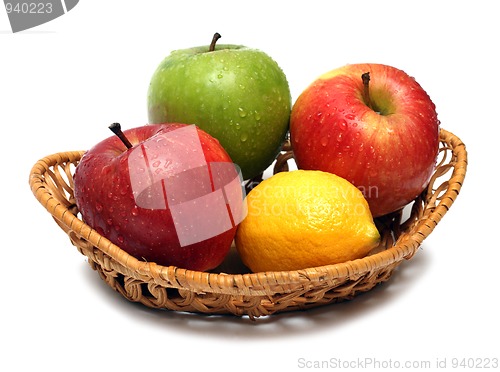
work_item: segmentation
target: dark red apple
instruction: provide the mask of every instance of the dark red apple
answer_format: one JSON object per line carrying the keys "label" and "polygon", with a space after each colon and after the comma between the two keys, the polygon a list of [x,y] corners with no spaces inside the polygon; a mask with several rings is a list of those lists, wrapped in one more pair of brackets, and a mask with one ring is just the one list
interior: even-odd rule
{"label": "dark red apple", "polygon": [[290,128],[291,144],[298,168],[320,170],[334,173],[348,180],[362,191],[368,201],[373,215],[380,216],[400,209],[417,197],[426,187],[435,168],[439,142],[439,123],[434,105],[429,96],[413,77],[394,67],[378,64],[355,64],[345,66],[327,73],[317,79],[299,96],[292,109]]}
{"label": "dark red apple", "polygon": [[166,266],[170,265],[201,271],[213,269],[222,262],[229,250],[238,224],[244,216],[243,201],[244,193],[241,186],[241,174],[217,140],[193,125],[176,124],[146,125],[121,132],[118,124],[109,127],[119,135],[107,138],[85,153],[75,170],[74,187],[75,199],[84,221],[102,235],[136,258]]}

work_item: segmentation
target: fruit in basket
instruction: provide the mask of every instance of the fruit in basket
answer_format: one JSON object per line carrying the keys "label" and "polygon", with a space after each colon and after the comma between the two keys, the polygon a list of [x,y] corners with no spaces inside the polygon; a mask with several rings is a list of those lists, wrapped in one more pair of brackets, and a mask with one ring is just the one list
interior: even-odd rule
{"label": "fruit in basket", "polygon": [[305,170],[278,173],[262,182],[247,194],[247,215],[238,228],[235,241],[237,249],[244,264],[254,272],[269,271],[294,270],[343,262],[363,257],[379,244],[380,236],[375,225],[366,200],[360,190],[344,179],[328,172]]}
{"label": "fruit in basket", "polygon": [[293,106],[290,125],[291,142],[298,169],[315,169],[334,173],[348,180],[360,189],[368,201],[373,215],[377,217],[400,209],[417,197],[427,186],[436,164],[439,142],[439,123],[434,104],[421,86],[405,72],[390,66],[378,64],[356,64],[345,66],[322,75],[301,93]]}
{"label": "fruit in basket", "polygon": [[238,224],[244,215],[241,176],[229,156],[217,140],[195,126],[179,124],[147,125],[122,132],[119,125],[115,124],[109,127],[118,135],[107,138],[85,153],[75,170],[74,181],[74,192],[76,203],[84,221],[102,235],[136,258],[167,266],[171,265],[194,270],[208,270],[220,265],[229,250]]}
{"label": "fruit in basket", "polygon": [[216,33],[211,45],[174,51],[161,62],[152,76],[147,95],[148,115],[150,123],[178,122],[195,124],[219,140],[234,162],[241,167],[244,179],[250,179],[262,173],[274,160],[278,154],[288,129],[291,106],[291,95],[285,74],[276,62],[268,55],[262,51],[239,45],[227,45],[215,44],[220,35]]}

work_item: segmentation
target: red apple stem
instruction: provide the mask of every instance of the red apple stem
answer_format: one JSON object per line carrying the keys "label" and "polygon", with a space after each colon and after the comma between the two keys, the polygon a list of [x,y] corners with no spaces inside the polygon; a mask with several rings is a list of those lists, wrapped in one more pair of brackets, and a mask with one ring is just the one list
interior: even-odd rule
{"label": "red apple stem", "polygon": [[363,97],[366,104],[366,105],[372,109],[373,109],[373,104],[372,106],[371,98],[369,92],[370,73],[368,72],[364,73],[363,73],[361,77],[362,79],[364,88],[363,93]]}
{"label": "red apple stem", "polygon": [[209,47],[209,52],[213,52],[215,49],[216,42],[221,38],[221,35],[217,32],[216,32],[213,37],[212,41]]}
{"label": "red apple stem", "polygon": [[114,123],[110,125],[109,128],[114,134],[118,136],[120,140],[124,143],[128,150],[129,149],[133,147],[133,146],[123,133],[121,129],[121,125],[118,123]]}

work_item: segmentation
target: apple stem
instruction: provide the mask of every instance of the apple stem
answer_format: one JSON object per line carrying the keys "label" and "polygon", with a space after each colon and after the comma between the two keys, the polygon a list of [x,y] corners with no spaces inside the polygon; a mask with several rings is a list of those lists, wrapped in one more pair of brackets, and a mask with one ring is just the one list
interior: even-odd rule
{"label": "apple stem", "polygon": [[368,72],[364,73],[363,73],[361,77],[362,79],[364,88],[363,93],[363,97],[366,104],[366,105],[372,109],[374,109],[372,105],[371,98],[370,99],[369,89],[370,73]]}
{"label": "apple stem", "polygon": [[121,129],[121,125],[118,123],[114,123],[110,125],[109,128],[114,134],[118,136],[120,140],[124,143],[128,150],[129,149],[133,147],[133,146],[123,133]]}
{"label": "apple stem", "polygon": [[216,42],[221,38],[221,35],[217,32],[216,32],[213,37],[212,41],[209,47],[209,52],[213,52],[215,49]]}

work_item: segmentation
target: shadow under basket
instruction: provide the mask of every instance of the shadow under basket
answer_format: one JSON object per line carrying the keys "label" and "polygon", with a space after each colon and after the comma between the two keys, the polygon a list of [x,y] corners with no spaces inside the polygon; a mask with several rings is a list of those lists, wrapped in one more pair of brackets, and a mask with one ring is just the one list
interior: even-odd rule
{"label": "shadow under basket", "polygon": [[[32,168],[29,180],[32,191],[37,199],[50,214],[80,252],[87,257],[90,265],[108,285],[131,301],[141,303],[148,307],[209,314],[233,314],[239,316],[248,315],[251,319],[280,312],[310,308],[350,299],[389,279],[395,268],[404,260],[410,259],[417,251],[423,241],[433,230],[449,209],[458,195],[465,177],[467,165],[467,153],[464,143],[452,133],[441,128],[440,135],[440,150],[436,170],[426,190],[403,210],[376,219],[376,223],[382,237],[380,246],[364,258],[338,264],[308,268],[303,270],[249,273],[205,272],[194,271],[172,266],[167,267],[139,260],[131,256],[83,222],[75,204],[73,192],[73,176],[74,170],[84,152],[78,151],[57,153],[39,160]],[[274,164],[274,172],[288,171],[287,161],[294,159],[288,142]]]}

